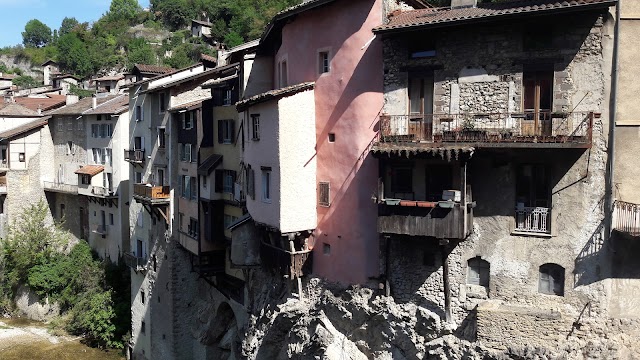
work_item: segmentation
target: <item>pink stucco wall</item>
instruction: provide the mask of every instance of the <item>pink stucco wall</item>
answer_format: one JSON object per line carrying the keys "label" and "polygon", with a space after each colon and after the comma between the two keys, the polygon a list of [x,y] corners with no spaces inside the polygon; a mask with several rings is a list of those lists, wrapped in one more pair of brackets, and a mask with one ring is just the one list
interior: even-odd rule
{"label": "pink stucco wall", "polygon": [[[331,207],[318,207],[318,225],[314,234],[314,274],[333,280],[348,283],[365,283],[369,277],[378,275],[378,236],[376,228],[377,209],[370,197],[376,192],[378,172],[377,162],[369,153],[369,146],[375,136],[374,127],[383,104],[382,88],[383,82],[383,71],[381,41],[377,39],[365,46],[373,37],[371,29],[382,22],[382,0],[353,0],[341,1],[301,14],[283,28],[282,45],[275,57],[275,63],[287,57],[288,83],[293,84],[309,81],[315,81],[317,181],[329,181],[331,185]],[[322,75],[318,74],[318,49],[328,49],[332,55],[331,72]],[[328,143],[328,133],[336,133],[335,143]],[[330,245],[330,255],[324,255],[323,249],[325,243]]]}

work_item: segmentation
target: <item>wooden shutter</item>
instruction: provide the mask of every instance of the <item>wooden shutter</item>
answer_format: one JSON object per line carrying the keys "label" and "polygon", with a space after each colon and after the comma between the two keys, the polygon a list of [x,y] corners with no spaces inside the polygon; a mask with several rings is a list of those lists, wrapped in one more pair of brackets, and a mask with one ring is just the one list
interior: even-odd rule
{"label": "wooden shutter", "polygon": [[235,144],[235,137],[236,139],[235,130],[235,121],[233,120],[229,120],[230,132],[231,139],[230,137],[230,139],[232,144]]}
{"label": "wooden shutter", "polygon": [[215,170],[215,180],[214,189],[216,193],[222,193],[223,191],[223,182],[224,174],[223,170],[217,170],[219,169]]}
{"label": "wooden shutter", "polygon": [[223,120],[218,120],[218,129],[217,127],[218,135],[218,142],[223,144],[224,138],[223,130],[224,122]]}
{"label": "wooden shutter", "polygon": [[319,185],[319,205],[322,206],[329,207],[330,205],[330,183],[328,182],[320,182]]}

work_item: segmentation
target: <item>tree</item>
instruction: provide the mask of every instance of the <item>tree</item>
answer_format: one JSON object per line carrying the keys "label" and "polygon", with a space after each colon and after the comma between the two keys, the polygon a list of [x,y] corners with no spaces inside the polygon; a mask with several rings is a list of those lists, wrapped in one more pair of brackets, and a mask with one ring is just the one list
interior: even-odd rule
{"label": "tree", "polygon": [[116,19],[122,19],[131,20],[135,18],[138,13],[142,10],[137,0],[112,0],[110,7],[109,14],[112,17]]}
{"label": "tree", "polygon": [[29,88],[33,88],[39,85],[39,84],[33,77],[29,76],[18,76],[12,80],[12,83],[20,88],[24,89]]}
{"label": "tree", "polygon": [[65,17],[62,21],[60,28],[58,32],[58,36],[61,37],[71,32],[76,26],[80,24],[78,20],[77,19],[73,17],[69,18],[70,17]]}
{"label": "tree", "polygon": [[138,63],[145,64],[156,64],[156,55],[153,49],[149,43],[145,39],[141,38],[133,39],[127,46],[128,57],[128,61],[130,65]]}
{"label": "tree", "polygon": [[92,73],[93,69],[88,51],[85,43],[80,40],[76,34],[72,32],[61,37],[58,41],[58,49],[59,53],[58,58],[60,65],[65,69],[73,73],[84,76],[88,76]]}
{"label": "tree", "polygon": [[47,45],[51,41],[52,35],[52,31],[47,25],[36,19],[31,19],[25,26],[25,30],[22,34],[23,40],[23,44],[28,47],[41,47]]}

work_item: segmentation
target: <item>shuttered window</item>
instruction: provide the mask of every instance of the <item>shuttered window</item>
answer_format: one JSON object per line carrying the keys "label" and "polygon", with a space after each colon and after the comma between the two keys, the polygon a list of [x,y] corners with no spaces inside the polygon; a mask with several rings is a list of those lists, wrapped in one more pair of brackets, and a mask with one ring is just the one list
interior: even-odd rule
{"label": "shuttered window", "polygon": [[330,205],[330,183],[328,182],[320,182],[319,185],[318,189],[319,195],[318,193],[319,204],[320,206],[329,207]]}

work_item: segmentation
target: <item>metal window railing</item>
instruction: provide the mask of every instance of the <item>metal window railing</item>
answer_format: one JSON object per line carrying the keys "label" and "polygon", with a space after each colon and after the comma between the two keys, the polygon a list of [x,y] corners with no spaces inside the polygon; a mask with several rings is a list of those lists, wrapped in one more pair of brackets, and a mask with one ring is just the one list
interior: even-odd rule
{"label": "metal window railing", "polygon": [[622,232],[635,236],[640,236],[640,204],[636,204],[620,201],[616,201],[614,205],[613,224],[613,229]]}
{"label": "metal window railing", "polygon": [[515,230],[518,231],[536,233],[550,233],[550,209],[543,207],[521,207],[515,209],[516,217],[516,223]]}

